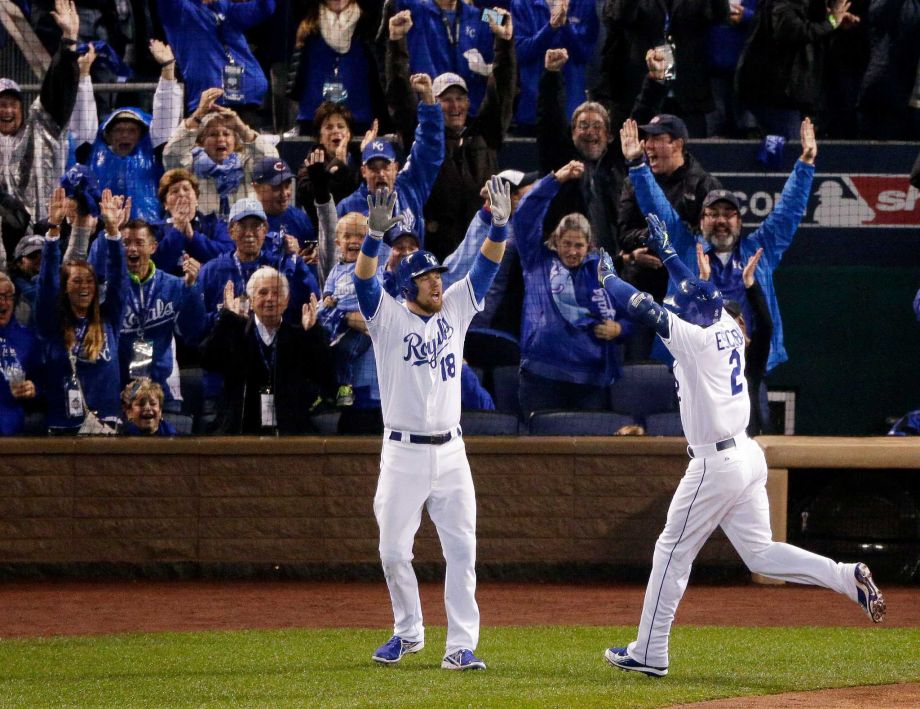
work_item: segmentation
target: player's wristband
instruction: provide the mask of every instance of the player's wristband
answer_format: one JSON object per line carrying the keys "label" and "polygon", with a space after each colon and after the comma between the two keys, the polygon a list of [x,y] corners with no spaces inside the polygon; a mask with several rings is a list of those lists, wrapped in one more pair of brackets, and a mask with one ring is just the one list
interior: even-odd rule
{"label": "player's wristband", "polygon": [[504,242],[507,238],[507,222],[501,225],[493,222],[489,237],[491,241],[499,243]]}
{"label": "player's wristband", "polygon": [[382,242],[382,232],[379,237],[374,236],[374,232],[369,231],[361,247],[361,252],[370,258],[377,258],[381,242]]}

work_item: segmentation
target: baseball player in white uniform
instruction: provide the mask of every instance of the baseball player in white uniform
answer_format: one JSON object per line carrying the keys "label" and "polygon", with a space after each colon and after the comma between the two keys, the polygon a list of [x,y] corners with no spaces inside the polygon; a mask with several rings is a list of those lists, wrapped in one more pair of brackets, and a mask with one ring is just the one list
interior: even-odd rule
{"label": "baseball player in white uniform", "polygon": [[660,678],[669,672],[668,642],[671,625],[697,553],[719,525],[751,571],[781,580],[823,586],[856,600],[873,622],[881,622],[885,613],[885,602],[865,564],[844,564],[772,539],[766,490],[767,468],[762,448],[745,434],[750,408],[744,373],[744,336],[735,321],[722,309],[722,296],[714,284],[694,278],[671,247],[664,224],[654,215],[649,215],[649,243],[657,249],[679,291],[672,299],[666,299],[664,308],[617,277],[610,255],[602,254],[598,276],[618,307],[626,307],[631,316],[653,327],[675,358],[674,368],[682,421],[691,460],[671,502],[665,527],[655,546],[652,571],[647,587],[637,638],[626,647],[611,647],[604,652],[607,662],[616,667]]}
{"label": "baseball player in white uniform", "polygon": [[384,233],[398,221],[393,215],[397,193],[381,189],[369,197],[368,231],[354,273],[357,296],[373,345],[381,395],[384,432],[379,481],[373,505],[380,532],[379,551],[394,611],[394,635],[373,653],[374,662],[397,663],[405,654],[418,652],[424,645],[424,627],[416,576],[411,564],[413,544],[424,506],[437,529],[446,562],[445,603],[448,624],[445,654],[440,667],[454,670],[485,669],[485,663],[474,655],[479,635],[479,610],[475,599],[476,503],[472,477],[459,424],[463,344],[470,321],[483,308],[483,300],[497,272],[505,248],[506,226],[511,213],[510,187],[494,176],[488,185],[492,216],[492,228],[467,276],[442,292],[441,273],[446,270],[429,251],[417,251],[400,261],[396,276],[404,304],[387,294],[376,276],[378,248]]}

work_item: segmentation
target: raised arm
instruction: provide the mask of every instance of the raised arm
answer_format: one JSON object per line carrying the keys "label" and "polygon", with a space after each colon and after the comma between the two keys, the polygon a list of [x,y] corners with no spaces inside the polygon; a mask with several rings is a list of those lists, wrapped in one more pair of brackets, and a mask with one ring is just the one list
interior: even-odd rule
{"label": "raised arm", "polygon": [[470,280],[477,301],[481,301],[487,293],[497,272],[504,253],[507,235],[506,228],[511,215],[510,184],[493,175],[487,184],[492,218],[492,226],[488,238],[484,241],[479,254],[470,271]]}
{"label": "raised arm", "polygon": [[62,36],[60,47],[53,57],[50,67],[42,83],[40,98],[42,107],[56,124],[58,130],[62,131],[68,123],[74,109],[79,81],[79,72],[75,50],[79,29],[79,17],[73,0],[55,0],[55,9],[51,14],[61,30]]}
{"label": "raised arm", "polygon": [[376,312],[383,294],[380,282],[376,277],[379,249],[384,233],[398,222],[399,218],[393,216],[397,200],[397,194],[381,187],[375,194],[368,195],[368,232],[362,245],[354,271],[354,281],[360,309],[365,318],[371,318]]}
{"label": "raised arm", "polygon": [[668,311],[655,301],[650,294],[638,290],[628,283],[618,278],[611,256],[601,249],[598,265],[598,278],[618,309],[627,313],[632,320],[643,323],[656,331],[661,337],[666,339],[670,337],[670,317]]}
{"label": "raised arm", "polygon": [[693,274],[678,256],[670,241],[666,225],[657,215],[650,213],[645,217],[649,227],[648,243],[658,255],[667,269],[670,277],[675,286],[689,278],[693,278]]}

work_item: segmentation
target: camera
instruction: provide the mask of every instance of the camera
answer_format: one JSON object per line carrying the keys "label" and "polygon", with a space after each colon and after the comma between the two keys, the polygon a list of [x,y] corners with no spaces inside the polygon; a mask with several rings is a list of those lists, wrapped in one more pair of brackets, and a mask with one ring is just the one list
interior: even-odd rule
{"label": "camera", "polygon": [[508,16],[491,8],[485,8],[482,13],[481,20],[486,23],[494,22],[500,26],[505,24]]}

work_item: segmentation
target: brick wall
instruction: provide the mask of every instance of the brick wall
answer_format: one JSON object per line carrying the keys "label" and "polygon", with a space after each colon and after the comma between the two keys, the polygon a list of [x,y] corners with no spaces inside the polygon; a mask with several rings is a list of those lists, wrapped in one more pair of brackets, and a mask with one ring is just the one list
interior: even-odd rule
{"label": "brick wall", "polygon": [[[377,565],[377,529],[372,510],[381,441],[374,438],[207,438],[164,440],[12,439],[0,442],[0,565],[134,564],[341,566]],[[480,565],[648,565],[669,501],[687,463],[684,444],[674,439],[471,438],[466,442],[478,499],[478,554]],[[415,547],[416,562],[438,564],[443,560],[434,527],[425,516]],[[721,535],[706,545],[700,561],[740,567],[739,560]]]}

